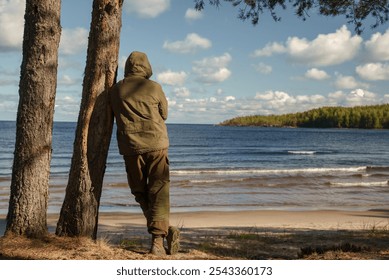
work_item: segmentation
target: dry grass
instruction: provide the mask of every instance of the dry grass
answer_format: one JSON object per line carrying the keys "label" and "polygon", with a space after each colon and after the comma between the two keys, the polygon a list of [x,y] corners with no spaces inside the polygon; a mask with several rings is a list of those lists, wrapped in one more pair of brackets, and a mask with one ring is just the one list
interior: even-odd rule
{"label": "dry grass", "polygon": [[[316,230],[261,228],[223,228],[182,229],[182,249],[177,255],[164,257],[167,259],[389,259],[389,232],[388,227],[369,226],[364,229],[351,231],[341,230]],[[149,242],[148,236],[128,236],[118,239],[99,238],[96,242],[86,238],[73,238],[59,237],[51,234],[41,240],[18,237],[0,237],[0,259],[70,260],[92,260],[155,259],[152,255],[147,254]]]}

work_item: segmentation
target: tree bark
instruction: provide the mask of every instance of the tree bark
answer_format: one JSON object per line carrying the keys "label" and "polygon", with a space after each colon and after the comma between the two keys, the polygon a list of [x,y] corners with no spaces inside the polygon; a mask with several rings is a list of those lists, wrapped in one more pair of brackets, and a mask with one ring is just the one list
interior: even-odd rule
{"label": "tree bark", "polygon": [[115,83],[119,49],[122,7],[123,0],[94,0],[93,5],[92,19],[89,37],[87,59],[83,84],[82,98],[77,127],[72,160],[66,193],[56,231],[56,235],[77,236],[85,236],[96,239],[98,220],[98,212],[107,157],[111,138],[113,123],[113,116],[108,103],[108,89]]}
{"label": "tree bark", "polygon": [[23,46],[23,57],[19,87],[19,103],[17,117],[16,137],[9,207],[7,218],[6,234],[11,233],[33,237],[38,237],[47,233],[47,215],[48,195],[52,140],[53,119],[57,80],[58,50],[61,32],[60,19],[61,0],[27,0],[26,4]]}

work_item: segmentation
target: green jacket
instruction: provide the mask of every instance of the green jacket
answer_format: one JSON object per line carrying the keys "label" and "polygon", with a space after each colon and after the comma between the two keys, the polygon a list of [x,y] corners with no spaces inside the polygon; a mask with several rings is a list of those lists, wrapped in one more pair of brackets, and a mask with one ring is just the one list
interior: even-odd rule
{"label": "green jacket", "polygon": [[110,102],[115,116],[117,127],[117,138],[120,154],[125,155],[132,155],[165,149],[169,147],[169,142],[167,130],[165,123],[168,113],[168,104],[164,93],[160,85],[153,81],[149,80],[152,74],[152,68],[145,53],[137,52],[132,52],[127,60],[125,67],[124,79],[115,84],[110,91]]}

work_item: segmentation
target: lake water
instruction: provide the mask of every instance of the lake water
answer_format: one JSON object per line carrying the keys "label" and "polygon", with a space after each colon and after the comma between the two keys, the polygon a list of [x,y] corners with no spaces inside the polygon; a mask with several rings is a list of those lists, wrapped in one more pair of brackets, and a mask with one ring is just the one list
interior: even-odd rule
{"label": "lake water", "polygon": [[[171,167],[171,203],[173,212],[212,210],[226,211],[239,210],[320,210],[324,209],[351,210],[363,210],[389,208],[389,130],[304,129],[300,128],[225,127],[209,125],[169,124],[168,128],[171,145],[169,151]],[[64,195],[72,152],[76,124],[57,122],[54,126],[52,169],[49,206],[49,213],[59,213]],[[140,212],[139,208],[132,196],[127,185],[123,160],[118,151],[114,134],[110,150],[101,201],[101,211],[117,211]],[[8,209],[9,190],[13,158],[15,131],[15,123],[2,121],[0,125],[0,214],[6,214]]]}

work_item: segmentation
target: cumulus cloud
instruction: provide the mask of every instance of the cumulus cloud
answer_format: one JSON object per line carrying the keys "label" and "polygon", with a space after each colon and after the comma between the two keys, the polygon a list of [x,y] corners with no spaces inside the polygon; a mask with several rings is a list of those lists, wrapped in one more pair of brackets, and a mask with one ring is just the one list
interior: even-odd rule
{"label": "cumulus cloud", "polygon": [[353,76],[348,76],[338,75],[338,76],[335,82],[335,86],[339,89],[354,89],[359,87],[368,88],[369,86],[368,84],[357,81]]}
{"label": "cumulus cloud", "polygon": [[367,63],[367,64],[356,67],[356,71],[359,76],[363,79],[371,81],[385,80],[389,80],[389,64],[387,63]]}
{"label": "cumulus cloud", "polygon": [[[389,102],[389,94],[383,95],[382,96],[364,89],[357,88],[349,91],[344,91],[340,90],[324,95],[319,94],[307,95],[297,95],[289,92],[281,91],[275,91],[257,92],[256,95],[250,98],[246,98],[231,96],[221,96],[206,98],[190,98],[177,96],[169,99],[169,106],[171,110],[170,120],[174,122],[180,122],[184,119],[194,123],[217,123],[230,118],[243,115],[245,116],[259,114],[263,115],[274,114],[279,114],[299,112],[325,106],[358,106],[378,104],[385,102]],[[199,112],[205,112],[200,115]]]}
{"label": "cumulus cloud", "polygon": [[254,57],[268,57],[273,55],[274,54],[278,54],[285,53],[287,52],[287,48],[281,43],[275,42],[271,42],[273,43],[268,43],[264,48],[255,50],[253,54]]}
{"label": "cumulus cloud", "polygon": [[330,78],[330,77],[325,71],[317,69],[318,68],[311,68],[313,69],[309,69],[305,74],[305,77],[309,79],[318,80],[324,80]]}
{"label": "cumulus cloud", "polygon": [[289,93],[282,91],[267,91],[263,93],[258,92],[254,98],[254,102],[258,102],[263,113],[264,114],[281,114],[302,111],[321,106],[326,104],[327,100],[325,96],[316,94],[312,95],[297,95],[295,96]]}
{"label": "cumulus cloud", "polygon": [[203,18],[203,13],[200,11],[195,10],[197,9],[190,8],[188,9],[187,10],[185,14],[185,19],[189,21],[193,21],[198,20],[202,18]]}
{"label": "cumulus cloud", "polygon": [[25,0],[1,0],[0,3],[0,52],[14,51],[18,51],[21,49],[23,38],[24,22]]}
{"label": "cumulus cloud", "polygon": [[135,0],[128,0],[124,1],[124,10],[128,13],[134,13],[138,15],[139,17],[144,18],[154,18],[158,16],[169,9],[170,5],[170,0],[141,0],[143,1]]}
{"label": "cumulus cloud", "polygon": [[183,71],[178,72],[174,72],[170,70],[157,74],[157,80],[163,84],[168,85],[175,86],[184,84],[187,77],[187,74]]}
{"label": "cumulus cloud", "polygon": [[176,53],[184,53],[182,54],[190,53],[194,53],[200,49],[207,49],[211,47],[212,45],[211,41],[208,39],[204,38],[199,35],[195,33],[191,33],[187,35],[185,39],[181,41],[177,41],[173,42],[165,41],[162,48],[166,49],[171,52]]}
{"label": "cumulus cloud", "polygon": [[377,101],[375,93],[362,89],[357,89],[350,91],[350,92],[346,97],[346,102],[348,106],[352,106],[367,105],[376,104]]}
{"label": "cumulus cloud", "polygon": [[328,95],[328,103],[330,106],[334,106],[338,105],[339,100],[341,100],[344,96],[344,94],[342,90],[338,90],[335,92],[330,92]]}
{"label": "cumulus cloud", "polygon": [[170,115],[169,119],[173,122],[182,122],[183,118],[186,122],[197,123],[217,123],[229,118],[246,113],[252,113],[256,112],[256,105],[252,105],[252,101],[248,102],[247,100],[236,100],[234,96],[220,97],[216,97],[203,98],[169,98],[168,100]]}
{"label": "cumulus cloud", "polygon": [[173,94],[177,97],[181,98],[185,97],[186,98],[190,96],[190,90],[185,87],[180,87],[178,88],[174,88],[173,90]]}
{"label": "cumulus cloud", "polygon": [[378,33],[372,34],[371,39],[366,42],[365,43],[365,47],[368,52],[370,58],[376,61],[388,61],[389,59],[389,28],[384,34]]}
{"label": "cumulus cloud", "polygon": [[228,102],[231,101],[235,101],[236,99],[236,97],[232,96],[226,96],[224,99],[224,101]]}
{"label": "cumulus cloud", "polygon": [[262,74],[268,74],[272,73],[273,69],[271,68],[273,67],[264,63],[260,63],[256,65],[254,65],[254,67],[256,70],[258,72]]}
{"label": "cumulus cloud", "polygon": [[253,55],[257,57],[260,56],[269,56],[276,54],[286,53],[291,60],[298,63],[315,66],[323,66],[336,65],[352,59],[356,56],[362,43],[362,38],[358,35],[353,36],[346,26],[343,26],[334,33],[318,35],[314,40],[310,41],[306,38],[290,37],[288,39],[284,44],[276,42],[267,44],[264,48],[254,51]]}
{"label": "cumulus cloud", "polygon": [[348,91],[350,92],[338,91],[331,93],[329,93],[327,99],[327,103],[332,106],[347,106],[345,107],[357,106],[372,105],[384,102],[384,97],[379,97],[377,94],[363,89],[358,88]]}
{"label": "cumulus cloud", "polygon": [[259,100],[264,102],[265,108],[279,110],[283,111],[285,107],[293,106],[296,102],[296,98],[295,98],[291,96],[287,93],[282,91],[268,91],[264,93],[257,93],[255,97],[256,100]]}
{"label": "cumulus cloud", "polygon": [[337,65],[350,60],[355,57],[359,50],[363,39],[357,35],[353,36],[346,26],[343,26],[334,33],[326,34],[321,34],[311,42],[304,38],[302,39],[295,37],[289,38],[287,42],[288,53],[291,59],[299,63],[317,66],[322,66]]}
{"label": "cumulus cloud", "polygon": [[293,95],[293,94],[281,91],[267,91],[263,93],[259,92],[255,95],[254,102],[258,102],[261,109],[264,113],[279,114],[309,110],[313,108],[328,106],[348,106],[346,107],[356,106],[371,105],[381,103],[385,101],[385,96],[380,97],[375,93],[359,88],[358,88],[345,92],[340,90],[326,95],[315,94],[311,95]]}
{"label": "cumulus cloud", "polygon": [[82,51],[86,51],[87,47],[88,39],[88,31],[87,29],[78,27],[80,28],[70,29],[66,29],[65,27],[62,31],[61,36],[59,52],[62,54],[67,55],[71,55],[76,54]]}
{"label": "cumulus cloud", "polygon": [[201,82],[209,84],[214,83],[222,82],[229,78],[232,72],[227,68],[229,63],[233,59],[229,53],[226,53],[221,56],[217,57],[209,57],[199,61],[195,61],[192,70],[197,76],[197,80]]}

